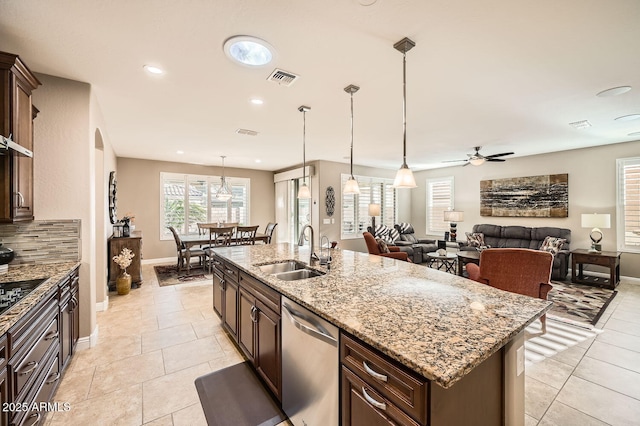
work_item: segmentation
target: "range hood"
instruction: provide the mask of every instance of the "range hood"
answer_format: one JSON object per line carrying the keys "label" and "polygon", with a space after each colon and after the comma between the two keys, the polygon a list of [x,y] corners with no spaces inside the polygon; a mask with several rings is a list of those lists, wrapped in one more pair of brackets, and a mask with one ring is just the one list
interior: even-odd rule
{"label": "range hood", "polygon": [[32,158],[33,156],[33,152],[16,143],[12,139],[10,134],[8,139],[0,134],[0,150],[7,150],[11,149],[25,156]]}

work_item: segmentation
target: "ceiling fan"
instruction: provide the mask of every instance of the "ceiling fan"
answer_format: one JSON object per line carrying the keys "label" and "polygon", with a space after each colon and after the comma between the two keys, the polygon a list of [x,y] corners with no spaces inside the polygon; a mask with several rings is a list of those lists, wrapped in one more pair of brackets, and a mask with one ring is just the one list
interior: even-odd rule
{"label": "ceiling fan", "polygon": [[456,160],[449,160],[443,162],[456,162],[465,161],[464,167],[470,164],[477,166],[484,164],[485,161],[493,162],[504,162],[506,159],[501,159],[496,157],[500,157],[514,154],[514,152],[508,152],[490,155],[485,156],[479,153],[479,150],[483,147],[479,146],[475,146],[475,154],[467,154],[468,159]]}

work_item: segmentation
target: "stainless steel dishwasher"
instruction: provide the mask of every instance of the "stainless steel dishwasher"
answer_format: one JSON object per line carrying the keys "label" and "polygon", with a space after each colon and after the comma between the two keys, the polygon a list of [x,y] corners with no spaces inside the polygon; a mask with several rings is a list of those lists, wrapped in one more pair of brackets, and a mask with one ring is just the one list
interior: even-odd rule
{"label": "stainless steel dishwasher", "polygon": [[339,333],[338,328],[296,303],[282,296],[282,310],[283,314],[282,329],[282,407],[292,423],[297,426],[325,426],[338,425],[339,417],[339,349],[338,345]]}

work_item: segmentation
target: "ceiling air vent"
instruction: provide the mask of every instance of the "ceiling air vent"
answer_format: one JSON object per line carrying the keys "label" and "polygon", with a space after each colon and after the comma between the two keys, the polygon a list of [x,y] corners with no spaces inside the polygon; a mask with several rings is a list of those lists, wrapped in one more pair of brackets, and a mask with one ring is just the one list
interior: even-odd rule
{"label": "ceiling air vent", "polygon": [[577,129],[583,129],[588,128],[592,126],[590,122],[587,120],[580,120],[582,121],[578,121],[569,123],[571,126]]}
{"label": "ceiling air vent", "polygon": [[237,128],[236,133],[244,135],[255,136],[259,135],[258,134],[258,132],[253,130],[245,129],[238,129]]}
{"label": "ceiling air vent", "polygon": [[267,79],[268,81],[272,81],[287,87],[292,85],[299,77],[298,75],[278,69],[275,69]]}

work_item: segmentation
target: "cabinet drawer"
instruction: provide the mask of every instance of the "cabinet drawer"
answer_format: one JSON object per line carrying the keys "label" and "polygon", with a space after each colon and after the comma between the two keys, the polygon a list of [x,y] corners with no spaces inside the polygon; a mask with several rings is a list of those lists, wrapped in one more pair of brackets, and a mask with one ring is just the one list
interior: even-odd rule
{"label": "cabinet drawer", "polygon": [[[37,404],[50,402],[54,392],[60,380],[59,361],[59,354],[55,352],[54,356],[49,356],[36,384],[28,396],[21,402],[33,404]],[[16,413],[10,424],[24,426],[29,425],[42,424],[42,419],[47,412],[40,410],[31,410],[24,413]]]}
{"label": "cabinet drawer", "polygon": [[[54,288],[51,295],[45,296],[44,300],[16,323],[7,333],[8,351],[9,358],[13,358],[15,354],[25,348],[22,352],[24,352],[34,345],[36,339],[38,339],[44,329],[49,327],[51,320],[58,315],[58,303],[56,290]],[[57,297],[50,297],[53,295]]]}
{"label": "cabinet drawer", "polygon": [[388,400],[422,424],[426,423],[427,416],[428,380],[398,365],[378,352],[352,337],[342,332],[340,356],[342,364],[347,367],[371,387]]}
{"label": "cabinet drawer", "polygon": [[225,276],[232,279],[236,282],[239,282],[239,269],[233,265],[227,262],[224,262],[223,265],[223,271]]}
{"label": "cabinet drawer", "polygon": [[57,346],[59,342],[59,329],[58,318],[56,315],[45,330],[39,337],[32,348],[22,359],[18,360],[18,364],[14,366],[10,364],[10,372],[12,391],[13,396],[17,396],[25,389],[27,384],[32,383],[36,376],[42,369],[45,354],[47,354],[52,346]]}
{"label": "cabinet drawer", "polygon": [[271,288],[249,275],[241,271],[240,276],[240,284],[251,292],[258,299],[276,313],[280,314],[280,293]]}

